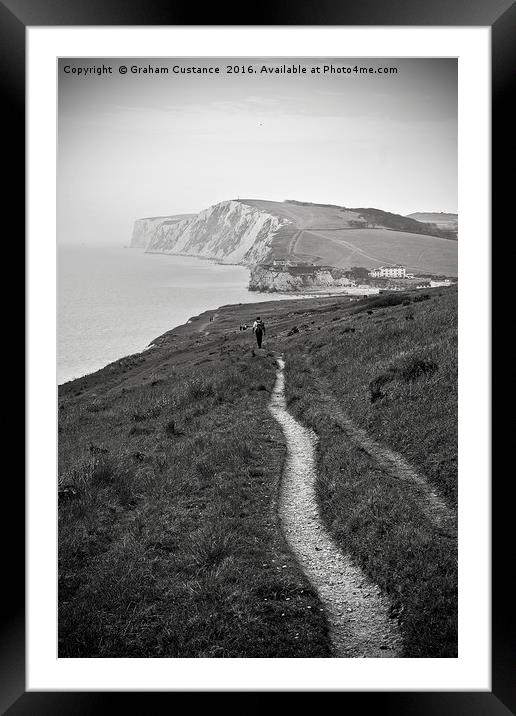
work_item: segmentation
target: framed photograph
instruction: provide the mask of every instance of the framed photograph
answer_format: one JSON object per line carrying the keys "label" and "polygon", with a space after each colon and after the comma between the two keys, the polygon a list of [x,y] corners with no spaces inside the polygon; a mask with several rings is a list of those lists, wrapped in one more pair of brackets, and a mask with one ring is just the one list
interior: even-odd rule
{"label": "framed photograph", "polygon": [[167,8],[165,3],[110,3],[104,7],[8,0],[0,7],[5,105],[13,155],[7,205],[16,237],[26,216],[27,384],[26,485],[11,480],[6,488],[17,528],[6,533],[8,606],[3,627],[2,708],[11,714],[97,711],[111,695],[143,698],[175,692],[332,691],[391,713],[514,713],[514,656],[504,548],[510,538],[504,498],[491,485],[491,224],[509,198],[497,171],[510,132],[503,104],[514,65],[514,6],[509,2],[391,7],[374,2],[351,8],[260,9],[259,17],[235,23],[227,11],[193,24],[193,10]]}

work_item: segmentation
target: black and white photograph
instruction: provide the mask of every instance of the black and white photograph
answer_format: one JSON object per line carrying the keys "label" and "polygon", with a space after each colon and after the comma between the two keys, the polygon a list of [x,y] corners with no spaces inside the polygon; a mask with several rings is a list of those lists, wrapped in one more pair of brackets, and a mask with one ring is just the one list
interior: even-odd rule
{"label": "black and white photograph", "polygon": [[457,313],[459,224],[457,174],[457,59],[266,57],[60,58],[57,65],[58,111],[57,146],[58,658],[456,658],[458,654],[457,459]]}
{"label": "black and white photograph", "polygon": [[[511,284],[496,267],[496,252],[508,247],[512,118],[508,103],[515,63],[515,0],[381,2],[202,6],[142,0],[0,0],[0,45],[5,167],[4,238],[21,260],[5,259],[6,279],[20,263],[25,269],[25,298],[6,303],[9,378],[7,459],[14,469],[4,470],[4,607],[1,620],[0,712],[10,716],[54,713],[99,714],[117,707],[161,712],[182,692],[336,692],[344,709],[400,716],[509,716],[515,709],[509,477],[495,466],[509,442],[494,430],[495,339],[508,341],[506,305],[494,292]],[[25,437],[23,469],[14,441]],[[507,385],[507,349],[501,386]]]}

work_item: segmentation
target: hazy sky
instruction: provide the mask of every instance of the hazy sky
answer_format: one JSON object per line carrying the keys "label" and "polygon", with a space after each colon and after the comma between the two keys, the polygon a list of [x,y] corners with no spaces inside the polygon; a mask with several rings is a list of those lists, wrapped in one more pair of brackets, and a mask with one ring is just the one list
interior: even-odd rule
{"label": "hazy sky", "polygon": [[[129,59],[69,59],[59,61],[58,190],[58,239],[61,243],[100,241],[122,244],[129,242],[133,221],[139,217],[196,212],[223,200],[240,197],[276,200],[293,199],[355,207],[373,207],[404,214],[416,211],[457,212],[457,60],[304,59]],[[253,66],[305,65],[308,74],[226,74],[227,64]],[[323,66],[398,67],[398,74],[321,74]],[[147,67],[169,67],[170,74],[119,74],[120,65]],[[219,66],[220,74],[173,74],[172,66]],[[76,75],[63,68],[111,67],[112,74]],[[313,66],[321,67],[320,74],[309,73]]]}

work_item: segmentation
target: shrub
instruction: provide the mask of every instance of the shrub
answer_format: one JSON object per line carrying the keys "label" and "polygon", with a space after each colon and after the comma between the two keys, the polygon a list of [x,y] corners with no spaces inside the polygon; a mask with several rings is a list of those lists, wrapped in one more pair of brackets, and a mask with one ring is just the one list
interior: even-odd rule
{"label": "shrub", "polygon": [[372,404],[385,396],[381,389],[388,383],[396,379],[400,379],[409,382],[417,379],[424,375],[431,375],[437,371],[438,366],[435,361],[428,359],[414,358],[398,366],[390,366],[387,371],[374,378],[369,384],[370,400]]}
{"label": "shrub", "polygon": [[359,310],[363,310],[363,308],[381,308],[399,305],[403,303],[407,298],[406,294],[387,294],[379,296],[379,297],[368,302],[365,306],[360,308]]}
{"label": "shrub", "polygon": [[231,555],[234,538],[231,532],[226,532],[214,525],[213,529],[206,528],[195,538],[192,553],[192,562],[202,569],[208,570],[220,565],[223,560]]}
{"label": "shrub", "polygon": [[431,375],[437,371],[438,367],[437,363],[432,360],[426,359],[413,359],[398,370],[399,374],[404,380],[409,381],[414,380],[424,375]]}
{"label": "shrub", "polygon": [[372,404],[385,396],[381,389],[386,384],[394,379],[395,375],[394,371],[391,369],[388,371],[378,376],[372,380],[369,384],[370,400]]}

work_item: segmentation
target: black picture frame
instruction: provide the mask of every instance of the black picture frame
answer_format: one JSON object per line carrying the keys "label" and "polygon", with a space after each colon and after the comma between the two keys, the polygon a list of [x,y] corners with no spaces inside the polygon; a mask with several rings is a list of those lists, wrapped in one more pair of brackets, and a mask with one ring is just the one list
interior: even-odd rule
{"label": "black picture frame", "polygon": [[[509,109],[509,84],[516,67],[516,5],[510,0],[358,0],[351,4],[320,0],[316,3],[266,0],[258,5],[212,5],[180,4],[162,0],[0,0],[0,80],[4,123],[4,154],[12,155],[4,162],[4,175],[9,176],[4,192],[6,213],[13,221],[8,242],[23,253],[22,220],[25,213],[25,32],[30,26],[163,25],[299,25],[490,26],[492,34],[492,198],[493,234],[503,243],[502,224],[505,208],[512,206],[513,182],[504,178],[503,168],[512,166],[510,137],[514,136],[513,115]],[[502,477],[500,473],[493,482],[492,553],[492,692],[339,692],[342,706],[355,710],[372,709],[399,716],[432,714],[500,716],[516,712],[516,666],[513,593],[509,587],[511,575],[512,509]],[[129,700],[131,708],[154,710],[157,698],[170,700],[171,693],[25,692],[25,579],[24,484],[16,460],[11,471],[4,471],[3,568],[5,605],[1,613],[0,666],[0,710],[14,716],[25,714],[87,714],[122,707],[120,699]],[[19,318],[6,330],[10,344],[21,331]],[[493,329],[498,323],[497,312],[502,302],[492,302]],[[493,442],[493,455],[497,455],[504,439],[502,435]],[[17,350],[9,355],[13,364],[21,365]],[[484,288],[481,300],[491,299]],[[16,421],[17,431],[21,432],[21,421]],[[16,401],[21,405],[23,401],[18,394]]]}

